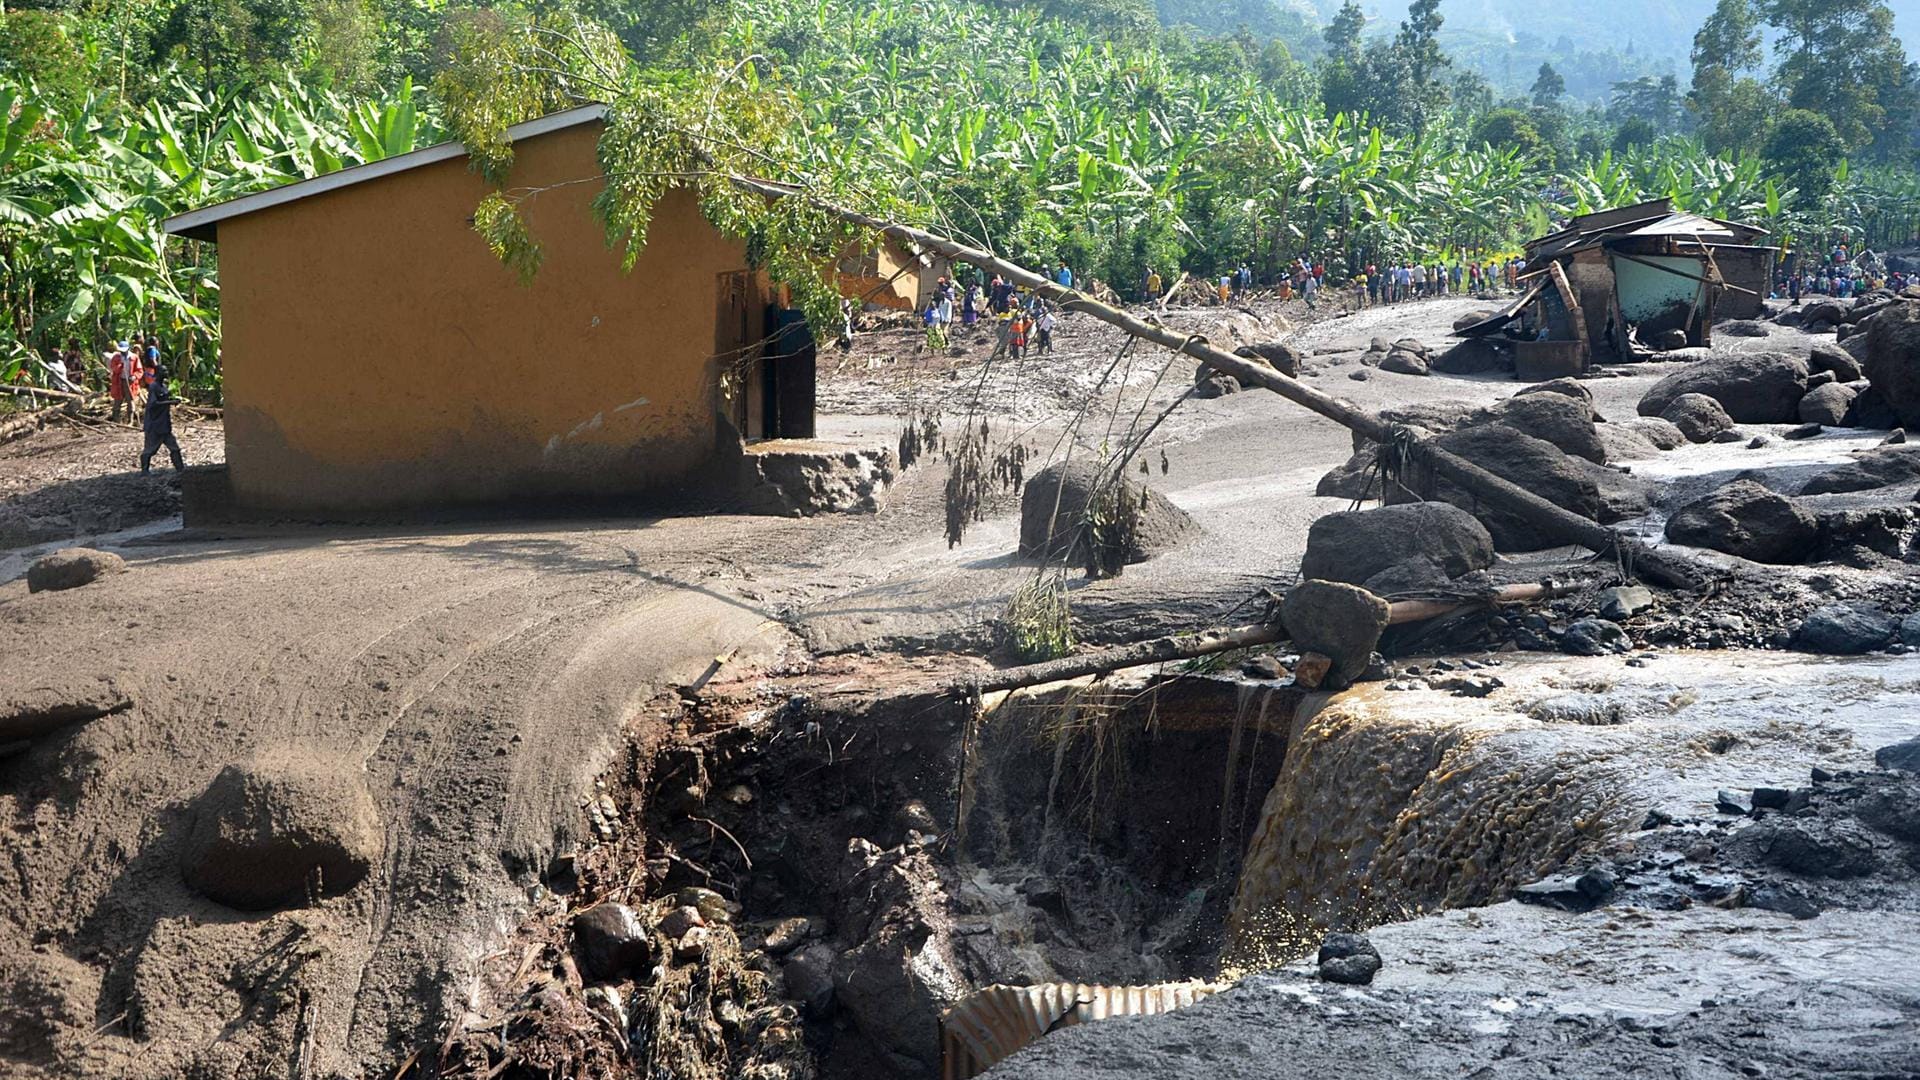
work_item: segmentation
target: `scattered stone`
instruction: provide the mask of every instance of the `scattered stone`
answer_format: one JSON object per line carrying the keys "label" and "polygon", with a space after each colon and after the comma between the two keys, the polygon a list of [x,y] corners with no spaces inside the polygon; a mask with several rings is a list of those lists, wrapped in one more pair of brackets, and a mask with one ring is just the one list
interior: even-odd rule
{"label": "scattered stone", "polygon": [[1758,909],[1778,912],[1802,921],[1816,917],[1821,913],[1821,908],[1798,890],[1782,884],[1765,883],[1755,887],[1748,895],[1747,906]]}
{"label": "scattered stone", "polygon": [[765,947],[768,953],[774,956],[783,956],[793,951],[806,941],[812,934],[812,921],[804,917],[793,917],[782,920],[769,930],[765,939]]}
{"label": "scattered stone", "polygon": [[817,1019],[830,1014],[834,1003],[835,991],[832,970],[836,954],[832,947],[824,944],[816,944],[799,951],[782,966],[783,981],[788,997],[800,1003],[808,1014]]}
{"label": "scattered stone", "polygon": [[926,803],[918,798],[907,800],[894,814],[894,826],[902,836],[915,832],[928,836],[936,835],[939,831],[938,823]]}
{"label": "scattered stone", "polygon": [[1453,375],[1472,375],[1505,369],[1512,363],[1499,344],[1489,339],[1472,338],[1462,341],[1428,360],[1430,370]]}
{"label": "scattered stone", "polygon": [[1498,312],[1491,310],[1473,310],[1456,317],[1452,325],[1453,331],[1459,333],[1479,323],[1494,317]]}
{"label": "scattered stone", "polygon": [[1687,440],[1694,443],[1706,443],[1735,428],[1735,422],[1714,398],[1701,394],[1684,394],[1670,401],[1659,415],[1661,419],[1668,421],[1678,428]]}
{"label": "scattered stone", "polygon": [[29,592],[58,591],[80,587],[103,577],[124,572],[126,564],[119,555],[94,549],[77,547],[57,550],[34,561],[29,567],[26,575]]}
{"label": "scattered stone", "polygon": [[1526,386],[1515,392],[1514,397],[1530,394],[1543,393],[1553,393],[1576,398],[1584,402],[1591,408],[1593,401],[1591,390],[1579,380],[1568,377],[1562,377]]}
{"label": "scattered stone", "polygon": [[1290,673],[1277,657],[1266,655],[1251,658],[1242,665],[1242,672],[1248,677],[1265,680],[1282,680],[1290,677]]}
{"label": "scattered stone", "polygon": [[1772,440],[1768,436],[1762,435],[1756,435],[1747,444],[1748,449],[1760,449],[1771,445]]}
{"label": "scattered stone", "polygon": [[1795,418],[1798,402],[1807,390],[1808,360],[1779,353],[1759,352],[1719,356],[1691,365],[1661,380],[1640,400],[1638,413],[1649,416],[1665,415],[1669,405],[1685,394],[1701,394],[1716,400],[1732,420],[1739,423],[1789,423]]}
{"label": "scattered stone", "polygon": [[595,979],[613,980],[630,970],[647,967],[651,957],[650,942],[646,928],[632,908],[622,903],[605,902],[578,913],[572,918],[572,929],[588,974]]}
{"label": "scattered stone", "polygon": [[1579,396],[1559,393],[1519,394],[1481,410],[1470,422],[1501,424],[1554,445],[1566,453],[1603,465],[1607,459],[1604,445],[1597,432],[1591,402]]}
{"label": "scattered stone", "polygon": [[1785,809],[1794,794],[1788,789],[1767,787],[1757,787],[1752,790],[1751,805],[1757,809]]}
{"label": "scattered stone", "polygon": [[1812,477],[1801,489],[1801,494],[1806,495],[1859,491],[1920,480],[1920,445],[1909,446],[1897,445],[1867,451],[1857,456],[1854,461],[1833,468]]}
{"label": "scattered stone", "polygon": [[1895,445],[1901,445],[1907,442],[1906,431],[1902,428],[1895,428],[1885,438],[1880,445],[1884,446]]}
{"label": "scattered stone", "polygon": [[1349,373],[1349,379],[1355,381],[1368,381],[1372,376],[1372,369],[1365,367],[1361,367]]}
{"label": "scattered stone", "polygon": [[1317,690],[1323,686],[1334,662],[1323,654],[1315,652],[1306,652],[1301,655],[1295,665],[1294,678],[1296,684],[1310,690]]}
{"label": "scattered stone", "polygon": [[696,906],[683,905],[674,908],[661,918],[657,925],[657,930],[666,938],[673,941],[680,941],[693,929],[707,926],[707,921]]}
{"label": "scattered stone", "polygon": [[1238,347],[1233,354],[1245,358],[1259,360],[1278,371],[1289,376],[1298,377],[1304,356],[1294,346],[1280,342],[1269,342]]}
{"label": "scattered stone", "polygon": [[1818,423],[1807,423],[1795,427],[1783,433],[1782,438],[1789,440],[1802,440],[1820,435],[1823,431],[1822,425]]}
{"label": "scattered stone", "polygon": [[1369,985],[1383,964],[1376,948],[1365,935],[1346,933],[1331,933],[1324,938],[1316,958],[1320,978],[1325,981],[1348,985]]}
{"label": "scattered stone", "polygon": [[1802,397],[1797,408],[1798,417],[1802,422],[1815,425],[1842,426],[1859,391],[1845,384],[1830,382],[1811,389]]}
{"label": "scattered stone", "polygon": [[1201,399],[1212,399],[1240,393],[1241,386],[1236,377],[1216,372],[1212,372],[1197,381],[1194,396]]}
{"label": "scattered stone", "polygon": [[1678,510],[1670,519],[1664,533],[1671,542],[1707,548],[1762,563],[1789,564],[1805,560],[1819,542],[1819,528],[1814,518],[1792,501],[1750,480],[1737,480]]}
{"label": "scattered stone", "polygon": [[1825,299],[1808,303],[1803,309],[1803,317],[1806,323],[1824,322],[1837,325],[1845,321],[1851,308],[1851,304],[1837,299]]}
{"label": "scattered stone", "polygon": [[1836,604],[1818,608],[1803,621],[1793,637],[1794,646],[1803,651],[1834,655],[1855,655],[1882,649],[1893,640],[1900,626],[1887,612],[1866,604]]}
{"label": "scattered stone", "polygon": [[[1487,424],[1451,432],[1434,440],[1438,446],[1575,513],[1602,521],[1619,520],[1618,512],[1610,513],[1595,474],[1613,472],[1567,455],[1551,444],[1501,424]],[[1436,478],[1431,496],[1475,512],[1494,540],[1496,551],[1531,551],[1560,546],[1562,539],[1545,533],[1534,522],[1486,505],[1473,495],[1441,478]],[[1416,502],[1416,496],[1397,490],[1387,493],[1389,503]]]}
{"label": "scattered stone", "polygon": [[1766,327],[1755,321],[1743,320],[1736,320],[1723,323],[1716,327],[1717,332],[1734,337],[1763,337],[1768,336],[1769,332]]}
{"label": "scattered stone", "polygon": [[1729,429],[1715,434],[1711,441],[1717,444],[1728,444],[1740,442],[1747,437],[1737,429]]}
{"label": "scattered stone", "polygon": [[[1303,581],[1289,591],[1282,605],[1282,621],[1297,646],[1325,656],[1330,666],[1317,685],[1327,689],[1344,689],[1365,672],[1371,656],[1387,624],[1389,609],[1387,602],[1355,585],[1312,579]],[[1296,666],[1296,679],[1307,672],[1307,656]]]}
{"label": "scattered stone", "polygon": [[675,893],[674,898],[679,906],[693,908],[699,913],[705,924],[722,925],[730,923],[738,906],[712,889],[691,886],[682,888]]}
{"label": "scattered stone", "polygon": [[1498,677],[1482,673],[1451,673],[1443,675],[1429,677],[1427,681],[1430,689],[1447,692],[1456,697],[1484,698],[1505,685]]}
{"label": "scattered stone", "polygon": [[1560,640],[1562,650],[1572,655],[1595,656],[1629,651],[1631,644],[1624,630],[1617,624],[1604,619],[1588,618],[1579,620],[1568,627]]}
{"label": "scattered stone", "polygon": [[1159,493],[1124,476],[1105,478],[1099,463],[1082,459],[1049,464],[1025,482],[1022,499],[1019,553],[1029,558],[1061,558],[1077,564],[1086,558],[1088,508],[1103,480],[1113,490],[1100,496],[1117,503],[1123,501],[1139,508],[1125,562],[1137,563],[1174,548],[1195,528],[1192,518]]}
{"label": "scattered stone", "polygon": [[1610,899],[1616,890],[1617,884],[1612,874],[1600,868],[1595,868],[1578,875],[1565,875],[1550,877],[1515,888],[1513,899],[1520,902],[1576,913],[1585,913],[1593,910]]}
{"label": "scattered stone", "polygon": [[1723,814],[1746,816],[1752,813],[1752,805],[1748,800],[1737,793],[1722,788],[1717,794],[1716,803],[1716,811]]}
{"label": "scattered stone", "polygon": [[1651,591],[1641,586],[1620,586],[1606,589],[1599,592],[1600,611],[1603,618],[1617,622],[1631,617],[1651,608],[1655,602]]}
{"label": "scattered stone", "polygon": [[1689,341],[1685,331],[1676,328],[1662,331],[1654,335],[1651,340],[1651,348],[1659,352],[1669,352],[1684,349],[1689,346]]}
{"label": "scattered stone", "polygon": [[[1920,773],[1920,736],[1879,748],[1875,753],[1874,760],[1877,767],[1887,770]],[[1832,778],[1830,773],[1828,779]]]}
{"label": "scattered stone", "polygon": [[358,763],[305,753],[262,756],[223,769],[193,805],[191,826],[183,846],[181,868],[188,887],[215,901],[240,910],[260,910],[301,904],[311,899],[342,894],[357,885],[381,852],[382,836],[378,813]]}
{"label": "scattered stone", "polygon": [[1382,371],[1411,375],[1424,376],[1430,374],[1430,367],[1426,359],[1420,354],[1396,347],[1386,355],[1379,366]]}
{"label": "scattered stone", "polygon": [[1493,540],[1486,527],[1472,515],[1448,503],[1420,502],[1329,514],[1313,522],[1301,566],[1301,577],[1359,584],[1409,559],[1422,558],[1439,567],[1447,579],[1492,566],[1494,558]]}

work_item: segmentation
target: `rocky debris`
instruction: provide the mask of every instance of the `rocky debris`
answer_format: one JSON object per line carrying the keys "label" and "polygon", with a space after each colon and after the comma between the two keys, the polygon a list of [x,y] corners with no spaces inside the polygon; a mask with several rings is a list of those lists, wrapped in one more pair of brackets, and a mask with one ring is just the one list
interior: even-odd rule
{"label": "rocky debris", "polygon": [[[929,1020],[970,989],[968,976],[943,917],[947,907],[938,869],[924,851],[910,847],[882,850],[857,837],[849,842],[844,877],[858,886],[847,890],[838,924],[852,943],[832,960],[832,1003],[893,1072],[929,1076],[938,1071],[941,1057],[939,1027]],[[808,949],[789,968],[808,957]]]}
{"label": "rocky debris", "polygon": [[604,902],[575,914],[571,921],[574,937],[579,946],[584,969],[593,978],[605,980],[616,979],[631,970],[645,968],[650,961],[651,951],[648,931],[636,912],[624,903]]}
{"label": "rocky debris", "polygon": [[1803,422],[1831,426],[1842,426],[1848,415],[1858,391],[1842,383],[1831,382],[1812,388],[1802,397],[1797,409],[1798,418]]}
{"label": "rocky debris", "polygon": [[1604,448],[1608,461],[1615,462],[1657,457],[1663,449],[1640,431],[1626,424],[1610,423],[1596,426],[1596,432]]}
{"label": "rocky debris", "polygon": [[1430,370],[1452,375],[1475,375],[1511,367],[1511,359],[1494,340],[1481,338],[1463,340],[1429,359]]}
{"label": "rocky debris", "polygon": [[778,957],[792,953],[814,935],[814,925],[811,919],[804,917],[791,917],[779,921],[766,932],[763,948],[771,955]]}
{"label": "rocky debris", "polygon": [[192,806],[192,823],[182,848],[181,869],[188,886],[212,900],[243,911],[295,905],[348,891],[358,884],[381,853],[382,835],[378,813],[359,764],[302,751],[260,756],[223,769]]}
{"label": "rocky debris", "polygon": [[1604,868],[1592,868],[1578,874],[1553,876],[1520,886],[1514,890],[1513,899],[1525,903],[1576,913],[1592,911],[1613,897],[1617,886],[1614,876]]}
{"label": "rocky debris", "polygon": [[815,1018],[823,1018],[831,1013],[834,1003],[835,987],[832,973],[837,954],[831,945],[815,944],[800,950],[782,965],[781,972],[788,997],[800,1003],[808,1015]]}
{"label": "rocky debris", "polygon": [[1920,355],[1920,305],[1898,304],[1878,313],[1868,324],[1866,356],[1863,369],[1875,392],[1888,405],[1900,425],[1909,426],[1920,422],[1920,366],[1914,362]]}
{"label": "rocky debris", "polygon": [[1689,346],[1689,339],[1683,330],[1676,328],[1658,332],[1653,335],[1648,346],[1656,352],[1670,352],[1685,349]]}
{"label": "rocky debris", "polygon": [[1288,592],[1282,605],[1282,621],[1297,647],[1324,655],[1331,664],[1320,686],[1326,689],[1344,689],[1365,674],[1383,630],[1388,626],[1389,605],[1378,597],[1352,584],[1310,579],[1301,582]]}
{"label": "rocky debris", "polygon": [[1560,637],[1560,648],[1571,655],[1594,656],[1628,652],[1632,643],[1621,626],[1606,619],[1586,618],[1570,624]]}
{"label": "rocky debris", "polygon": [[707,940],[710,936],[708,920],[697,906],[682,904],[666,912],[657,923],[655,929],[668,942],[675,957],[681,959],[696,957],[703,952]]}
{"label": "rocky debris", "polygon": [[1718,333],[1734,337],[1763,337],[1768,336],[1769,332],[1765,327],[1757,322],[1748,320],[1733,320],[1722,323],[1715,328]]}
{"label": "rocky debris", "polygon": [[[1090,504],[1129,505],[1138,509],[1124,555],[1125,562],[1138,563],[1179,545],[1195,527],[1191,518],[1163,495],[1122,475],[1107,478],[1097,461],[1071,460],[1048,465],[1026,481],[1022,496],[1019,554],[1031,558],[1058,558],[1074,563],[1086,560],[1091,529],[1088,522]],[[1104,481],[1110,490],[1098,493],[1095,488]]]}
{"label": "rocky debris", "polygon": [[1625,421],[1606,425],[1607,429],[1626,428],[1638,433],[1663,451],[1678,449],[1689,441],[1685,433],[1673,422],[1660,417],[1635,417]]}
{"label": "rocky debris", "polygon": [[[1806,423],[1797,426],[1783,433],[1781,438],[1791,441],[1797,441],[1819,436],[1824,430],[1820,423]],[[1726,441],[1732,441],[1717,436],[1715,442]]]}
{"label": "rocky debris", "polygon": [[1803,485],[1800,494],[1807,495],[1860,491],[1920,480],[1920,445],[1897,445],[1878,447],[1861,454],[1852,462],[1835,467],[1812,477]]}
{"label": "rocky debris", "polygon": [[1382,960],[1376,948],[1366,936],[1352,933],[1331,933],[1324,938],[1318,950],[1316,961],[1319,977],[1324,981],[1347,985],[1369,985],[1382,966]]}
{"label": "rocky debris", "polygon": [[1814,345],[1809,356],[1809,365],[1815,373],[1830,373],[1838,383],[1851,383],[1864,379],[1865,375],[1859,361],[1839,345],[1822,342]]}
{"label": "rocky debris", "polygon": [[1424,376],[1430,374],[1430,366],[1424,344],[1416,351],[1398,344],[1380,361],[1379,368],[1383,371],[1411,375]]}
{"label": "rocky debris", "polygon": [[1494,555],[1492,538],[1478,519],[1449,503],[1423,502],[1328,514],[1312,524],[1301,566],[1301,576],[1358,585],[1408,559],[1425,559],[1439,568],[1444,580],[1492,566]]}
{"label": "rocky debris", "polygon": [[1866,604],[1848,603],[1823,606],[1813,611],[1793,634],[1793,646],[1803,651],[1835,655],[1855,655],[1883,649],[1893,641],[1899,629],[1899,622],[1881,609]]}
{"label": "rocky debris", "polygon": [[1259,360],[1283,374],[1298,378],[1304,357],[1300,350],[1291,345],[1277,341],[1247,345],[1234,350],[1234,355],[1249,359]]}
{"label": "rocky debris", "polygon": [[1705,443],[1734,430],[1736,424],[1715,398],[1699,393],[1682,394],[1668,402],[1659,417],[1675,426],[1690,443]]}
{"label": "rocky debris", "polygon": [[1811,554],[1820,538],[1816,519],[1791,499],[1777,494],[1751,480],[1736,480],[1675,512],[1668,522],[1664,533],[1671,542],[1707,548],[1762,563],[1789,564],[1801,562]]}
{"label": "rocky debris", "polygon": [[[1423,555],[1395,563],[1359,583],[1363,588],[1377,596],[1388,598],[1407,596],[1446,588],[1452,580],[1444,569],[1431,558]],[[1407,504],[1412,505],[1436,505],[1432,504]]]}
{"label": "rocky debris", "polygon": [[1473,310],[1456,317],[1452,325],[1452,329],[1456,334],[1464,331],[1495,316],[1498,312],[1491,310]]}
{"label": "rocky debris", "polygon": [[1855,878],[1873,873],[1880,865],[1879,844],[1867,827],[1852,820],[1795,819],[1774,817],[1750,828],[1742,837],[1742,841],[1753,846],[1764,863],[1799,875],[1824,878]]}
{"label": "rocky debris", "polygon": [[1662,416],[1675,399],[1687,394],[1703,394],[1717,401],[1735,423],[1777,423],[1793,421],[1800,398],[1805,394],[1810,373],[1806,359],[1778,353],[1758,352],[1731,354],[1696,363],[1662,379],[1644,395],[1637,409],[1642,416]]}
{"label": "rocky debris", "polygon": [[1920,736],[1900,742],[1881,747],[1875,751],[1874,761],[1879,768],[1920,774]]}
{"label": "rocky debris", "polygon": [[130,709],[133,702],[110,676],[61,676],[47,681],[35,680],[38,685],[0,695],[0,744],[38,738],[70,725],[89,721]]}
{"label": "rocky debris", "polygon": [[1885,438],[1880,445],[1887,446],[1904,444],[1907,442],[1906,433],[1903,428],[1893,428]]}
{"label": "rocky debris", "polygon": [[1380,474],[1377,464],[1377,449],[1368,444],[1370,448],[1356,452],[1347,462],[1328,471],[1316,484],[1315,496],[1354,500],[1381,498],[1382,488]]}
{"label": "rocky debris", "polygon": [[1619,622],[1653,608],[1655,599],[1651,591],[1643,586],[1632,585],[1612,587],[1602,590],[1598,596],[1601,616],[1608,621]]}
{"label": "rocky debris", "polygon": [[1829,298],[1813,301],[1804,305],[1801,311],[1802,324],[1826,323],[1830,325],[1837,325],[1846,321],[1852,305],[1849,301]]}
{"label": "rocky debris", "polygon": [[1897,506],[1857,507],[1821,511],[1815,518],[1820,531],[1819,558],[1860,566],[1872,566],[1874,554],[1897,559],[1906,557],[1920,528],[1920,507],[1908,504]]}
{"label": "rocky debris", "polygon": [[126,568],[124,560],[116,554],[95,549],[75,547],[58,550],[37,559],[29,566],[26,577],[29,593],[66,590],[86,585],[100,578],[124,572]]}

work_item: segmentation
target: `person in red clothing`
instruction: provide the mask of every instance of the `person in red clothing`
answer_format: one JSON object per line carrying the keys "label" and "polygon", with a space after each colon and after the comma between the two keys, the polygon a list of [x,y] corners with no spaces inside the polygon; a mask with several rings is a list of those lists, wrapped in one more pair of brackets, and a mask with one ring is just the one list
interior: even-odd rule
{"label": "person in red clothing", "polygon": [[120,420],[123,410],[132,415],[131,405],[134,388],[140,384],[140,364],[137,352],[131,349],[128,342],[120,341],[107,358],[109,381],[109,396],[112,403],[110,419],[116,422]]}

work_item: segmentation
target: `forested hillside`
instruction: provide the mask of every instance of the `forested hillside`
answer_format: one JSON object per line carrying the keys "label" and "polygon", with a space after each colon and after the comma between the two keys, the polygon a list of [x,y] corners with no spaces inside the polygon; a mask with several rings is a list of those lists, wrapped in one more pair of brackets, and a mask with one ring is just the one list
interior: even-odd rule
{"label": "forested hillside", "polygon": [[[1563,73],[1543,64],[1520,93],[1500,93],[1447,53],[1452,0],[1422,0],[1387,32],[1369,31],[1357,5],[1336,10],[1311,48],[1287,45],[1305,23],[1294,15],[1225,35],[1160,27],[1158,17],[1230,17],[1252,0],[1165,0],[1157,13],[1142,0],[825,0],[784,6],[673,0],[543,0],[482,6],[431,0],[72,0],[41,10],[9,10],[0,29],[0,89],[9,104],[0,161],[0,356],[9,370],[70,338],[94,345],[138,331],[161,333],[204,390],[218,393],[217,250],[164,237],[162,220],[187,208],[407,150],[457,130],[475,140],[523,115],[593,97],[660,102],[658,126],[692,102],[727,101],[759,156],[739,166],[943,227],[1033,262],[1062,257],[1126,295],[1149,267],[1209,274],[1245,261],[1264,272],[1305,251],[1340,271],[1358,259],[1504,251],[1558,215],[1658,195],[1709,214],[1758,220],[1789,244],[1847,230],[1876,245],[1910,238],[1916,82],[1882,4],[1849,0],[1798,13],[1787,0],[1723,0],[1689,36],[1695,66],[1673,79],[1644,78],[1612,88],[1606,108],[1576,103]],[[761,220],[736,218],[774,263],[830,238],[802,223]],[[535,258],[537,237],[518,237],[511,199],[480,214],[481,229],[503,254]],[[682,151],[681,132],[639,123],[613,133],[656,155]],[[642,189],[616,191],[608,212],[632,239],[643,233]]]}

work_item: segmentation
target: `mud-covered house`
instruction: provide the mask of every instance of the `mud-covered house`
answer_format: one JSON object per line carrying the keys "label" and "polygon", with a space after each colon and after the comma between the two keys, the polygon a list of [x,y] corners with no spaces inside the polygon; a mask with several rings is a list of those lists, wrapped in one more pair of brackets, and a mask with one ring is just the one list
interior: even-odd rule
{"label": "mud-covered house", "polygon": [[1711,325],[1717,320],[1757,317],[1763,310],[1778,249],[1763,242],[1769,234],[1758,227],[1676,211],[1665,199],[1574,217],[1564,228],[1532,240],[1524,249],[1523,295],[1497,315],[1462,332],[1469,337],[1503,332],[1514,338],[1514,360],[1523,378],[1546,378],[1580,371],[1596,360],[1618,358],[1635,351],[1711,345]]}
{"label": "mud-covered house", "polygon": [[811,437],[814,429],[814,359],[810,333],[761,272],[750,269],[744,244],[705,221],[691,192],[669,193],[655,209],[647,244],[628,273],[590,204],[599,191],[597,146],[605,111],[589,105],[510,128],[516,158],[506,188],[534,192],[520,207],[544,254],[539,273],[526,285],[494,256],[470,222],[488,187],[458,143],[443,144],[196,210],[168,221],[168,232],[218,244],[221,276],[226,457],[225,477],[200,481],[202,501],[226,509],[325,514],[469,505],[689,495],[736,478],[743,447],[758,439]]}

